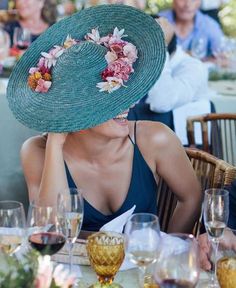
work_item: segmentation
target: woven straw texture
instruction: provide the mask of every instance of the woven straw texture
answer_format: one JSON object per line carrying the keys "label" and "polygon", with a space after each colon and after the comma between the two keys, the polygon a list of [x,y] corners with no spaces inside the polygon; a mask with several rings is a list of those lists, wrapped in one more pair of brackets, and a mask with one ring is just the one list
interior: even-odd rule
{"label": "woven straw texture", "polygon": [[[7,90],[9,105],[15,116],[22,124],[39,131],[58,132],[71,132],[92,127],[111,119],[125,110],[145,95],[157,80],[162,70],[165,60],[165,44],[162,30],[155,20],[143,12],[129,6],[121,5],[102,5],[86,9],[53,25],[34,42],[25,53],[15,67],[10,78]],[[122,87],[112,93],[100,92],[96,85],[101,80],[101,73],[107,65],[105,60],[106,48],[92,43],[84,42],[67,49],[59,59],[52,71],[52,85],[47,93],[38,93],[31,90],[27,83],[30,68],[37,65],[41,52],[47,52],[55,45],[62,45],[68,34],[77,39],[83,39],[86,34],[98,26],[101,37],[113,32],[114,28],[124,29],[128,37],[123,38],[136,46],[138,50],[138,60],[133,64],[134,71],[126,83],[127,87]]]}

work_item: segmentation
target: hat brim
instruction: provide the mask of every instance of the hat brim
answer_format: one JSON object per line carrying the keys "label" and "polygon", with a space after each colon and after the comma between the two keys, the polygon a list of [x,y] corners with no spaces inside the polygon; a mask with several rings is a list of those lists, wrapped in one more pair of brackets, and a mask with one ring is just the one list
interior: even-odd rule
{"label": "hat brim", "polygon": [[[58,22],[52,26],[35,41],[31,45],[16,65],[10,77],[7,92],[7,97],[9,102],[9,106],[18,120],[27,127],[40,131],[55,132],[70,132],[93,127],[115,117],[147,94],[150,89],[157,80],[164,66],[166,51],[163,32],[158,24],[154,19],[143,12],[132,7],[123,5],[101,5],[86,9]],[[114,28],[125,29],[125,33],[129,36],[124,39],[135,45],[138,51],[138,58],[133,66],[134,70],[126,84],[128,87],[123,87],[111,93],[104,92],[100,92],[95,84],[102,81],[100,73],[93,78],[83,74],[76,66],[70,67],[53,79],[52,86],[47,93],[38,93],[31,90],[27,83],[27,79],[29,75],[29,69],[37,64],[42,52],[47,52],[55,45],[62,45],[65,39],[68,34],[77,39],[83,39],[86,34],[98,26],[101,37],[107,35],[113,32]]]}

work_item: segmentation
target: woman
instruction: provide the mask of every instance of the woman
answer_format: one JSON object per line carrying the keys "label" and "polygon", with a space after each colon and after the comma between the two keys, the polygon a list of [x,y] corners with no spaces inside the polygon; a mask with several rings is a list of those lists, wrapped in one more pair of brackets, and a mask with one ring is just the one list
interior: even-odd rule
{"label": "woman", "polygon": [[[165,44],[161,28],[151,17],[136,9],[123,5],[105,5],[87,9],[59,22],[47,30],[40,39],[40,44],[29,48],[27,58],[24,54],[21,63],[17,64],[9,82],[8,97],[10,107],[18,120],[29,127],[43,131],[49,131],[47,138],[40,136],[29,139],[22,147],[22,162],[31,200],[38,200],[46,205],[56,203],[58,193],[69,187],[76,186],[82,188],[85,201],[83,229],[97,230],[104,224],[136,205],[135,212],[145,212],[156,213],[156,193],[158,177],[163,177],[179,199],[179,201],[169,226],[169,231],[187,232],[191,230],[199,215],[201,195],[198,182],[181,144],[173,133],[162,124],[150,122],[127,122],[128,107],[144,96],[160,75],[165,59]],[[69,31],[80,41],[67,37],[62,47],[58,46],[49,51],[50,47],[61,42]],[[30,72],[29,78],[21,72],[23,67],[28,67]],[[101,27],[101,36],[97,28],[88,33],[92,27]],[[123,40],[127,32],[127,41]],[[31,67],[33,62],[38,67]],[[39,55],[45,55],[42,60]],[[99,82],[102,76],[104,82]],[[85,41],[81,41],[85,34]]]}
{"label": "woman", "polygon": [[7,23],[4,28],[10,34],[11,42],[13,46],[13,39],[14,29],[17,27],[21,27],[25,28],[30,31],[31,35],[31,41],[33,41],[51,25],[56,22],[57,14],[57,8],[55,0],[16,0],[16,9],[20,20]]}

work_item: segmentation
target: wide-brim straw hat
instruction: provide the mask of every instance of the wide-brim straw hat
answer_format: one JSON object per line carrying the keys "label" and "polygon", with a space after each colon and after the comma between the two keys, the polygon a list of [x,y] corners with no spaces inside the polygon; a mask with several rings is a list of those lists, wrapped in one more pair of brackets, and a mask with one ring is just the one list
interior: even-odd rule
{"label": "wide-brim straw hat", "polygon": [[[16,65],[10,77],[7,92],[7,96],[10,108],[18,120],[27,127],[40,131],[55,132],[70,132],[93,127],[115,117],[127,109],[148,93],[160,75],[165,61],[166,50],[163,33],[159,25],[153,18],[141,11],[130,6],[114,5],[102,5],[88,8],[58,22],[45,31],[40,37],[32,43]],[[52,85],[46,94],[33,91],[28,84],[29,71],[31,67],[36,67],[42,52],[48,52],[55,45],[62,45],[68,34],[73,38],[83,40],[85,35],[95,28],[99,28],[100,35],[104,36],[112,33],[115,27],[125,30],[124,34],[129,35],[123,39],[135,45],[139,56],[133,66],[134,71],[124,86],[111,93],[99,91],[96,84],[102,81],[101,73],[107,66],[105,59],[107,49],[103,46],[86,41],[81,42],[69,48],[59,57],[55,66],[52,70]]]}

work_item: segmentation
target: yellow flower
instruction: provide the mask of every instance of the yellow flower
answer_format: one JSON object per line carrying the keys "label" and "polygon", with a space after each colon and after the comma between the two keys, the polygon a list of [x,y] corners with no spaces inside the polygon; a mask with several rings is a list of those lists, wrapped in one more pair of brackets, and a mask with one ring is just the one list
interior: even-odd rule
{"label": "yellow flower", "polygon": [[42,74],[39,72],[35,72],[34,74],[34,78],[37,80],[41,79],[42,78]]}

